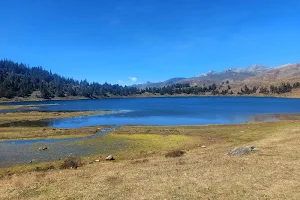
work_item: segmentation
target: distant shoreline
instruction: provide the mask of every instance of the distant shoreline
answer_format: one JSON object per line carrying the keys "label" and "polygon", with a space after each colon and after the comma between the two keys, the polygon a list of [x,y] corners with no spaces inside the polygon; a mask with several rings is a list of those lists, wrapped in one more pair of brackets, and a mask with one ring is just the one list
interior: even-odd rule
{"label": "distant shoreline", "polygon": [[38,98],[19,98],[21,97],[11,99],[1,98],[0,99],[0,104],[9,103],[24,102],[39,101],[43,102],[44,101],[49,101],[54,100],[58,101],[75,100],[84,100],[111,99],[118,99],[139,98],[166,98],[175,97],[173,98],[180,97],[255,97],[262,98],[266,97],[279,98],[300,99],[300,96],[288,95],[188,95],[184,94],[186,95],[148,95],[128,96],[118,96],[100,97],[90,98],[84,97],[78,96],[80,97],[71,96],[73,97],[59,98],[46,99]]}

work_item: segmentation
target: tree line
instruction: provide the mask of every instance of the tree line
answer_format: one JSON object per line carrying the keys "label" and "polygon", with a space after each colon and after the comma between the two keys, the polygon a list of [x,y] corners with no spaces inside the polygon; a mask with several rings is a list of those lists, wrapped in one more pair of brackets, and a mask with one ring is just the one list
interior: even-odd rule
{"label": "tree line", "polygon": [[[34,92],[38,91],[40,98],[49,99],[56,97],[78,96],[90,98],[97,98],[115,96],[121,96],[120,97],[146,94],[159,95],[177,95],[181,94],[194,95],[236,95],[229,84],[229,81],[224,82],[220,85],[215,84],[198,86],[200,85],[191,86],[189,83],[180,83],[162,87],[149,87],[142,89],[134,87],[106,83],[102,84],[94,82],[91,83],[86,80],[77,81],[72,78],[66,78],[64,77],[46,70],[41,67],[30,67],[24,64],[15,62],[8,60],[0,60],[0,97],[10,98],[19,97],[29,97]],[[300,88],[300,83],[298,82],[293,84],[283,83],[278,86],[271,85],[270,87],[256,87],[251,88],[246,85],[236,94],[240,95],[245,95],[254,94],[258,92],[262,94],[280,94],[289,92],[293,89]]]}
{"label": "tree line", "polygon": [[273,85],[272,85],[268,87],[263,87],[263,86],[259,88],[256,86],[254,86],[253,88],[249,88],[246,84],[243,88],[242,87],[240,92],[238,92],[239,95],[252,94],[258,93],[267,95],[270,94],[282,94],[291,92],[294,89],[300,88],[300,82],[296,82],[292,84],[288,83],[282,83],[277,86]]}
{"label": "tree line", "polygon": [[12,98],[15,97],[27,97],[31,95],[34,91],[40,91],[40,97],[42,98],[49,99],[55,97],[78,96],[82,96],[90,98],[99,97],[105,97],[109,95],[113,95],[126,96],[140,93],[139,92],[138,89],[134,87],[121,86],[116,84],[114,85],[106,83],[102,84],[96,83],[90,83],[86,80],[79,81],[71,78],[66,78],[61,76],[57,74],[54,74],[50,71],[45,70],[41,67],[30,67],[24,64],[20,63],[21,64],[8,60],[0,60],[0,97]]}

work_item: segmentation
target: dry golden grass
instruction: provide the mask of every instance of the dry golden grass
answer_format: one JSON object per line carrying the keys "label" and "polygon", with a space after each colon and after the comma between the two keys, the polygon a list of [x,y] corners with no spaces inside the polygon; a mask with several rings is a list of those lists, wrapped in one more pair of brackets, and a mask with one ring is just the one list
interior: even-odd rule
{"label": "dry golden grass", "polygon": [[[132,139],[136,137],[139,144],[145,144],[141,141],[140,134],[155,134],[161,136],[161,140],[168,135],[184,135],[192,139],[185,143],[185,153],[182,157],[172,158],[165,158],[165,151],[156,150],[154,154],[144,154],[142,158],[131,160],[117,160],[113,162],[101,162],[81,167],[76,170],[56,170],[44,172],[33,172],[17,174],[0,179],[0,199],[138,199],[248,199],[300,199],[300,122],[282,121],[280,122],[256,123],[236,125],[178,127],[123,127],[112,134],[116,137],[123,134]],[[232,157],[225,154],[233,147],[242,145],[254,145],[260,148],[259,152],[243,157]],[[208,148],[200,148],[203,143]]]}

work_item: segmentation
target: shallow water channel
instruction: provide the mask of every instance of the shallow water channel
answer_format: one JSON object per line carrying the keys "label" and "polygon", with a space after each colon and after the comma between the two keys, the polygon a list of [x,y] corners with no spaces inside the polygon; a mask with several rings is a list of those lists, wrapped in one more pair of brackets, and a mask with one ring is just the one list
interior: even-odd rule
{"label": "shallow water channel", "polygon": [[[69,138],[59,138],[51,139],[43,138],[39,139],[23,140],[8,140],[0,142],[0,167],[10,167],[14,165],[21,164],[26,164],[33,163],[57,161],[63,159],[65,159],[69,156],[81,157],[82,156],[90,156],[94,154],[114,153],[120,150],[124,147],[125,143],[116,142],[112,143],[108,143],[107,141],[103,141],[100,136],[114,130],[120,126],[113,126],[113,127],[104,129],[93,135],[83,137]],[[41,150],[46,147],[48,148],[45,150]]]}

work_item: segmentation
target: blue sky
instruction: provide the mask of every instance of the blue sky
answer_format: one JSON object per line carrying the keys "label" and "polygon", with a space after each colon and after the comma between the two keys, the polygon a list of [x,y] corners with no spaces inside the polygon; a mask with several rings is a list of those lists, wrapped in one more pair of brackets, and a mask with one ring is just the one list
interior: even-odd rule
{"label": "blue sky", "polygon": [[87,0],[0,0],[0,57],[29,64],[31,66],[42,66],[64,76],[92,81],[128,84],[150,81],[159,81],[174,77],[191,77],[212,69],[220,71],[230,67],[246,67],[253,64],[260,64],[271,66],[300,62],[300,0],[288,0],[282,1],[272,0]]}

